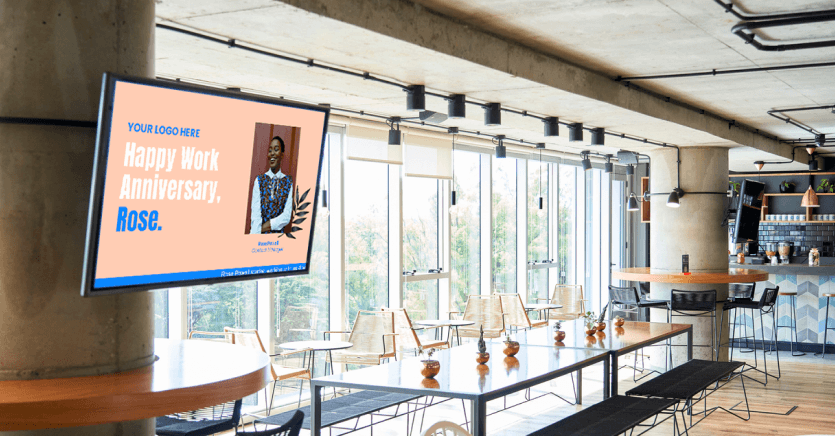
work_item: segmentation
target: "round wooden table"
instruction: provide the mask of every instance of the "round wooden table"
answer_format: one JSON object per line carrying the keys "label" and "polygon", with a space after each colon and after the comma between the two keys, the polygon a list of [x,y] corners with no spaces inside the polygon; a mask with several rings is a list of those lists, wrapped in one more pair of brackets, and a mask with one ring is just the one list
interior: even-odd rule
{"label": "round wooden table", "polygon": [[28,380],[0,381],[0,431],[25,430],[82,426],[146,419],[173,413],[197,409],[243,398],[265,387],[271,379],[269,355],[242,346],[216,342],[194,340],[188,341],[155,339],[154,346],[158,359],[153,365],[135,370],[105,375],[67,378]]}
{"label": "round wooden table", "polygon": [[628,281],[666,283],[718,284],[733,283],[749,283],[768,280],[769,273],[765,271],[750,269],[732,268],[725,272],[694,272],[687,274],[676,272],[655,271],[647,267],[638,267],[634,268],[612,269],[612,279]]}

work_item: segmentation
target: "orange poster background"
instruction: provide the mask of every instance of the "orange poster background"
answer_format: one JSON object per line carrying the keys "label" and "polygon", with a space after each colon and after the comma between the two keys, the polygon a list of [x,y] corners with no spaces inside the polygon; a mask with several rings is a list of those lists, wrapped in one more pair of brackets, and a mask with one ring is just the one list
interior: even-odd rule
{"label": "orange poster background", "polygon": [[[96,270],[96,278],[104,278],[305,263],[310,239],[310,218],[295,235],[295,240],[275,235],[247,235],[241,229],[242,216],[249,217],[250,177],[253,160],[253,140],[256,122],[298,127],[299,135],[295,184],[303,192],[310,188],[309,202],[316,188],[325,113],[122,82],[116,83]],[[163,200],[118,199],[124,174],[139,178],[180,179],[218,182],[214,204],[204,200]],[[138,146],[177,149],[172,171],[124,167],[125,145],[133,141]],[[131,210],[156,210],[159,214],[159,231],[116,232],[118,209],[121,205]],[[181,168],[182,147],[196,147],[197,151],[219,151],[218,171],[186,170]],[[128,123],[136,123],[200,129],[200,138],[129,132]],[[277,241],[282,252],[252,253],[260,241]]]}

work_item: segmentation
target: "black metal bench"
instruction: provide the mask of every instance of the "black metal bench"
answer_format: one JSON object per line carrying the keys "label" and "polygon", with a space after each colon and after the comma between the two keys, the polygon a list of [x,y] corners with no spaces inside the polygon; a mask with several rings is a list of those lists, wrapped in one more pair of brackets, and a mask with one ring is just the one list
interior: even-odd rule
{"label": "black metal bench", "polygon": [[[626,392],[626,396],[633,396],[651,398],[662,398],[680,400],[684,402],[683,406],[680,410],[683,419],[686,410],[690,416],[690,425],[685,424],[686,429],[692,426],[693,405],[704,400],[704,411],[698,413],[705,415],[697,423],[716,410],[723,410],[745,421],[750,419],[750,410],[741,372],[735,372],[743,366],[744,362],[721,362],[693,359],[673,369]],[[719,407],[707,408],[707,397],[728,383],[735,378],[739,378],[742,384],[744,399],[746,405],[747,419],[731,411],[735,405],[730,408]]]}
{"label": "black metal bench", "polygon": [[[664,399],[614,396],[534,432],[528,436],[558,435],[563,436],[583,436],[590,435],[601,436],[610,435],[615,436],[641,426],[643,422],[651,418],[655,418],[651,424],[645,424],[648,428],[641,433],[672,417],[678,434],[678,427],[674,407],[680,401],[675,399]],[[670,414],[661,420],[657,420],[658,414]]]}
{"label": "black metal bench", "polygon": [[[363,429],[375,424],[400,416],[400,405],[419,398],[419,395],[412,395],[371,391],[363,391],[353,393],[322,402],[321,417],[322,427],[329,427],[349,432]],[[298,409],[306,414],[302,425],[303,429],[310,430],[310,420],[309,407],[302,407],[256,420],[257,424],[280,425],[286,422]],[[405,415],[415,412],[426,406],[415,403],[413,407],[406,407]],[[371,414],[369,425],[360,426],[360,417]],[[336,427],[339,423],[357,419],[353,426],[347,427]],[[397,406],[393,414],[376,414],[385,409]],[[379,420],[375,421],[374,416],[379,417]],[[407,428],[409,427],[407,417]]]}

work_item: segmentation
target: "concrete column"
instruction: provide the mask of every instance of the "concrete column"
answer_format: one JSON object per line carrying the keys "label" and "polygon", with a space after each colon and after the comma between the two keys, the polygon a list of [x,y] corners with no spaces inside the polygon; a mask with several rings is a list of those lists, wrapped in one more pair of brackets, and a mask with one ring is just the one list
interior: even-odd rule
{"label": "concrete column", "polygon": [[[671,208],[666,205],[668,195],[655,195],[651,197],[651,219],[650,263],[653,271],[681,272],[682,255],[690,254],[690,272],[728,272],[727,242],[728,238],[727,228],[721,226],[727,202],[726,197],[712,194],[687,194],[687,192],[725,192],[728,185],[728,149],[719,147],[681,147],[680,152],[680,188],[686,192],[680,200],[680,208]],[[651,158],[650,193],[670,193],[677,185],[677,150],[673,148],[664,148],[649,153]],[[728,292],[728,284],[677,284],[651,283],[651,298],[669,299],[672,289],[697,291],[713,289],[717,290],[717,301],[725,300]],[[694,324],[694,345],[706,345],[711,343],[710,319],[678,316],[673,318],[674,323]],[[709,347],[694,347],[693,358],[710,359],[711,351]],[[686,356],[686,347],[673,347],[674,364],[680,364]],[[652,309],[651,321],[666,322],[666,310]],[[717,304],[715,332],[719,331],[722,304]],[[727,339],[727,319],[722,333]],[[686,343],[684,338],[673,343]]]}
{"label": "concrete column", "polygon": [[[0,124],[0,333],[0,380],[18,380],[82,376],[130,370],[153,362],[153,313],[152,294],[148,292],[85,299],[79,295],[96,129],[12,124]],[[108,71],[153,78],[154,1],[104,0],[93,2],[78,0],[0,2],[0,104],[0,116],[96,121],[103,74]],[[141,421],[67,429],[0,433],[18,435],[153,435],[153,419]]]}

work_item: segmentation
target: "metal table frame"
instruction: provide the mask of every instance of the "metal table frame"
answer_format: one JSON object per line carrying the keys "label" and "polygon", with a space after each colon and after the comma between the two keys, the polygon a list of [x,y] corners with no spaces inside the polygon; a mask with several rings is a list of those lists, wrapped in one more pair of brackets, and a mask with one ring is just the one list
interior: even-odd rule
{"label": "metal table frame", "polygon": [[320,415],[321,411],[321,390],[328,387],[352,388],[397,393],[412,394],[424,396],[431,395],[436,397],[457,398],[471,401],[470,415],[472,436],[486,436],[486,407],[488,401],[494,400],[516,392],[524,390],[574,372],[586,367],[602,362],[604,369],[603,382],[605,395],[610,385],[610,353],[602,353],[583,362],[565,367],[530,379],[521,380],[510,386],[480,394],[471,394],[443,392],[426,389],[418,389],[395,386],[388,386],[384,388],[380,386],[321,379],[314,379],[310,380],[311,392],[311,416],[310,425],[311,435],[321,435]]}

